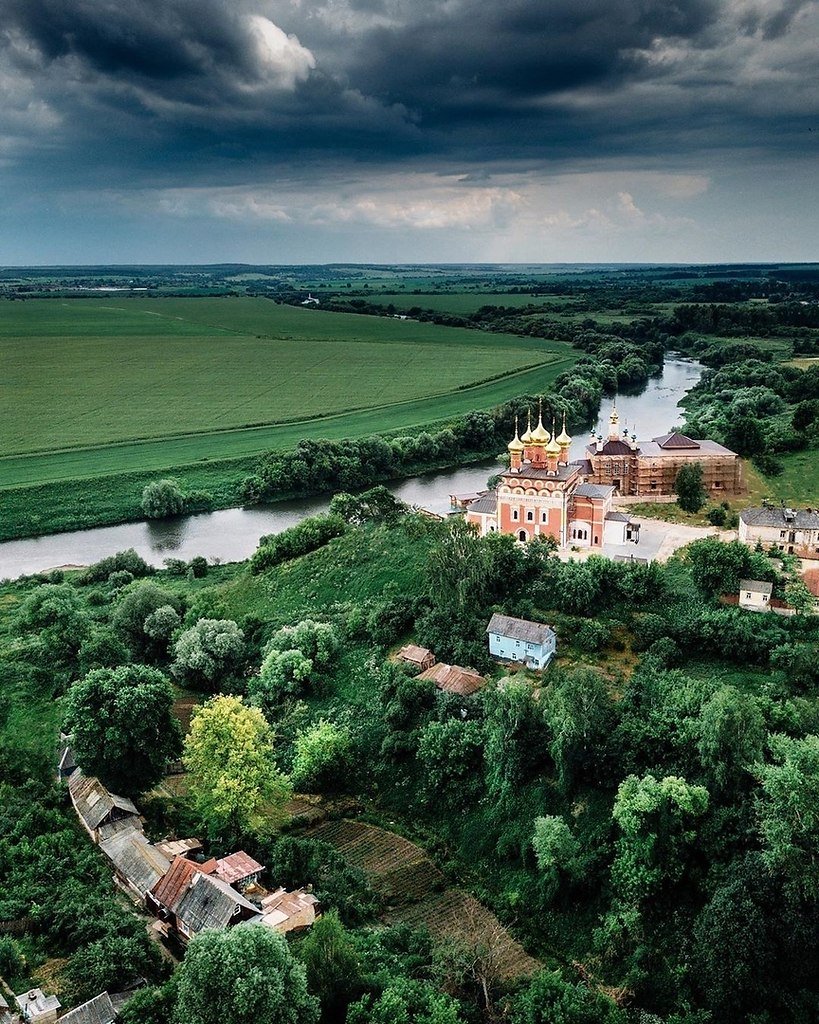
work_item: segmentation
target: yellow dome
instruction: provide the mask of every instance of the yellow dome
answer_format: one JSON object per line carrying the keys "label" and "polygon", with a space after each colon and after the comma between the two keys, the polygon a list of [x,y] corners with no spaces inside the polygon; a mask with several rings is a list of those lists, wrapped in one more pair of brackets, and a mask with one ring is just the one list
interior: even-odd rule
{"label": "yellow dome", "polygon": [[553,421],[552,430],[553,436],[546,446],[546,451],[548,454],[559,455],[561,451],[561,447],[558,441],[556,434],[555,427]]}
{"label": "yellow dome", "polygon": [[558,445],[567,447],[571,444],[572,438],[567,433],[565,415],[564,413],[563,422],[562,433],[556,437]]}
{"label": "yellow dome", "polygon": [[527,411],[527,429],[521,437],[520,440],[525,444],[530,444],[532,441],[531,416],[531,413]]}
{"label": "yellow dome", "polygon": [[516,416],[515,421],[515,435],[512,441],[508,444],[507,448],[510,453],[515,452],[523,452],[524,448],[524,444],[518,435],[518,421]]}
{"label": "yellow dome", "polygon": [[537,425],[532,432],[531,437],[532,443],[536,445],[545,445],[549,443],[551,436],[542,423],[542,405],[539,405],[539,417]]}

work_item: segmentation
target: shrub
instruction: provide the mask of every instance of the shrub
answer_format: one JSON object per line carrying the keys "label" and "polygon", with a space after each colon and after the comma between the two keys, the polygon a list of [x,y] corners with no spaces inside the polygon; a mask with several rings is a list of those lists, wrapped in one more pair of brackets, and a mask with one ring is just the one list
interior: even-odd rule
{"label": "shrub", "polygon": [[244,656],[244,635],[234,620],[202,618],[192,627],[181,634],[174,645],[174,662],[172,669],[174,675],[188,685],[213,689],[226,677],[230,677],[239,670]]}
{"label": "shrub", "polygon": [[185,497],[177,481],[173,479],[163,479],[147,484],[142,492],[141,507],[145,517],[159,519],[181,514],[185,507]]}
{"label": "shrub", "polygon": [[291,776],[294,787],[309,791],[332,790],[343,786],[352,765],[353,744],[349,730],[322,719],[311,727],[298,733],[295,743],[295,753]]}
{"label": "shrub", "polygon": [[107,557],[93,564],[86,569],[78,579],[81,584],[97,583],[110,580],[111,573],[125,571],[130,573],[134,579],[151,575],[155,570],[132,548]]}
{"label": "shrub", "polygon": [[328,514],[309,518],[277,535],[261,537],[260,546],[251,558],[251,572],[258,574],[283,562],[300,556],[323,546],[346,531],[346,524],[340,516]]}

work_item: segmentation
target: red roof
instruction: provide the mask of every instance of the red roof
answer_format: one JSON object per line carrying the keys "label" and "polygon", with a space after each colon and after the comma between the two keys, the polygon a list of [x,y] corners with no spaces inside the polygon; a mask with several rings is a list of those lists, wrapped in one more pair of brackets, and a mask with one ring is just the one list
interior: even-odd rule
{"label": "red roof", "polygon": [[217,865],[215,860],[211,859],[203,864],[199,864],[183,856],[177,856],[164,876],[156,882],[150,891],[157,903],[163,906],[173,910],[186,890],[193,875],[199,872],[206,874],[213,873]]}
{"label": "red roof", "polygon": [[264,866],[259,863],[243,851],[238,851],[226,857],[218,860],[215,873],[217,877],[231,885],[264,870]]}
{"label": "red roof", "polygon": [[439,689],[465,696],[473,694],[485,685],[486,679],[474,670],[439,662],[420,674],[417,678],[423,680],[433,680]]}

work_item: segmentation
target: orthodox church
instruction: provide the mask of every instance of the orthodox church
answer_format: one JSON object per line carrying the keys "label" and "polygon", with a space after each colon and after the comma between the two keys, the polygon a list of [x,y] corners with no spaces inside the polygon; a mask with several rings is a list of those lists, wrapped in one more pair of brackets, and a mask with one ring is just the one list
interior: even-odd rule
{"label": "orthodox church", "polygon": [[572,441],[566,430],[565,419],[559,435],[553,422],[551,434],[544,426],[540,408],[537,425],[533,429],[529,418],[525,433],[519,436],[517,421],[515,436],[508,446],[511,467],[502,473],[497,489],[480,497],[466,507],[466,520],[476,526],[482,536],[496,531],[513,535],[522,543],[540,536],[552,536],[561,547],[572,546],[602,549],[603,544],[621,544],[637,541],[639,528],[627,515],[612,509],[615,486],[588,482],[588,461],[569,462],[569,451]]}

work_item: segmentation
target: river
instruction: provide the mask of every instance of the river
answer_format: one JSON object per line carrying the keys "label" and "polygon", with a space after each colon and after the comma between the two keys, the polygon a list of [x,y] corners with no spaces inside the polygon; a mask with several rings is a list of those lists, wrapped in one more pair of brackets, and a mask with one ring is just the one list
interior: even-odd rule
{"label": "river", "polygon": [[[261,535],[276,533],[328,507],[328,497],[318,497],[249,508],[237,508],[161,521],[137,522],[0,543],[0,579],[13,578],[65,565],[87,565],[123,549],[133,548],[151,564],[160,567],[166,558],[190,559],[198,554],[222,562],[244,560],[254,552]],[[617,404],[621,427],[635,431],[641,439],[654,437],[681,423],[682,415],[676,404],[699,379],[703,368],[699,363],[674,357],[666,359],[662,375],[651,380],[640,395],[618,397]],[[486,462],[387,483],[395,495],[407,503],[443,513],[449,510],[451,493],[470,493],[485,487],[487,477],[500,467],[494,462]],[[581,457],[589,436],[584,434],[574,439],[571,451],[572,458]],[[600,429],[605,435],[611,403],[605,398],[600,411]]]}

